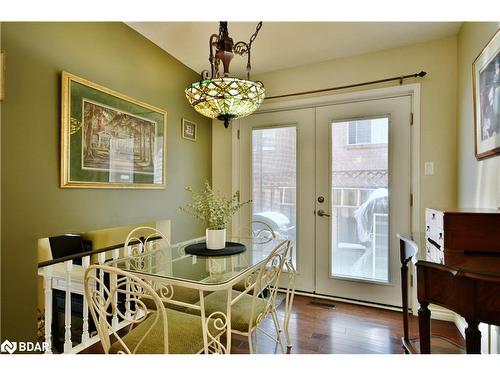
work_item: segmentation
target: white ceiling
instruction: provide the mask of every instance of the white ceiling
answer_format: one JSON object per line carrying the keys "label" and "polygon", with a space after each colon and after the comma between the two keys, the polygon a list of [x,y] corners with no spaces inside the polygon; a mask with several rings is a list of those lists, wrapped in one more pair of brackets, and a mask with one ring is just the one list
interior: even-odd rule
{"label": "white ceiling", "polygon": [[[344,57],[397,47],[458,34],[461,22],[264,22],[259,34],[252,46],[252,72],[257,74]],[[208,45],[209,35],[218,33],[218,23],[214,22],[128,22],[127,24],[189,67],[198,72],[209,68],[208,56],[209,52]],[[241,40],[248,42],[255,29],[256,23],[242,22],[229,22],[228,27],[230,35],[235,43]],[[247,57],[235,56],[231,64],[231,75],[244,76]]]}

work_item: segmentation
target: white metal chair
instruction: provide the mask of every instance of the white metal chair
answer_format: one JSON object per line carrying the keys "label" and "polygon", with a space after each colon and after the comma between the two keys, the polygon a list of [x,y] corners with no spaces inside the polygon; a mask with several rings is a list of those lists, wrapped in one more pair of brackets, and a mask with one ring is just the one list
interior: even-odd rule
{"label": "white metal chair", "polygon": [[136,228],[135,228],[128,234],[124,244],[125,251],[127,255],[138,255],[146,251],[158,249],[162,246],[170,246],[170,241],[168,237],[164,235],[161,231],[155,228],[146,226],[141,226]]}
{"label": "white metal chair", "polygon": [[[276,311],[276,297],[278,289],[278,281],[284,266],[290,243],[285,244],[276,248],[268,257],[258,270],[247,277],[245,290],[241,292],[234,290],[232,291],[231,310],[231,332],[248,337],[249,348],[250,354],[257,350],[257,329],[276,342],[284,354],[285,350],[281,338],[281,330]],[[225,311],[227,304],[227,292],[222,291],[220,292],[215,292],[205,297],[204,305],[207,316],[216,311]],[[273,321],[276,332],[276,337],[258,327],[268,315],[272,316]],[[267,289],[265,296],[262,292]],[[252,335],[256,337],[252,341]]]}
{"label": "white metal chair", "polygon": [[[134,229],[129,233],[124,244],[124,247],[127,255],[139,255],[148,251],[152,251],[171,246],[170,245],[170,240],[158,229],[146,226],[142,226]],[[173,300],[183,302],[190,304],[196,304],[199,300],[199,294],[198,290],[180,286],[172,285]],[[166,307],[178,310],[184,310],[186,309],[174,304],[165,303]],[[151,303],[149,307],[153,307]],[[148,303],[147,299],[145,302]]]}
{"label": "white metal chair", "polygon": [[[270,225],[265,222],[261,221],[252,221],[247,224],[240,227],[237,232],[239,236],[247,236],[251,238],[258,243],[265,243],[277,238],[276,234]],[[246,287],[245,279],[243,280],[233,286],[233,289],[241,292],[245,291]]]}
{"label": "white metal chair", "polygon": [[[212,344],[204,336],[201,318],[197,316],[165,308],[163,301],[155,290],[147,283],[130,273],[120,269],[103,265],[92,265],[87,270],[84,277],[85,295],[105,353],[130,354],[180,354],[189,353],[193,354],[207,351],[207,347]],[[217,340],[224,331],[219,331],[217,325],[208,323],[209,337]],[[121,326],[128,324],[132,326],[131,330],[119,331],[113,320],[117,315]],[[124,301],[134,311],[125,311],[119,306],[118,301]],[[111,282],[107,286],[104,280],[103,273],[109,274]],[[143,303],[147,299],[151,303]],[[149,309],[148,304],[155,307]],[[120,335],[123,331],[124,336]]]}
{"label": "white metal chair", "polygon": [[237,231],[238,235],[246,236],[250,237],[259,242],[264,243],[277,238],[277,234],[276,233],[269,224],[263,221],[255,220],[245,225],[241,226]]}
{"label": "white metal chair", "polygon": [[[292,258],[293,245],[290,242],[290,247],[285,260],[284,266],[286,270],[287,278],[287,284],[285,294],[285,310],[283,326],[287,343],[287,352],[290,353],[292,346],[289,331],[289,325],[295,290],[295,278],[296,272]],[[241,235],[247,235],[252,237],[252,238],[266,242],[278,238],[284,238],[281,234],[274,231],[270,224],[260,220],[255,220],[241,227],[237,232]],[[235,285],[232,289],[242,292],[246,289],[245,281],[243,280]]]}
{"label": "white metal chair", "polygon": [[291,353],[292,345],[291,340],[289,332],[289,325],[295,292],[295,281],[296,271],[293,262],[292,255],[293,245],[291,244],[285,260],[284,265],[286,270],[287,278],[287,284],[285,302],[284,327],[285,335],[287,343],[287,353]]}

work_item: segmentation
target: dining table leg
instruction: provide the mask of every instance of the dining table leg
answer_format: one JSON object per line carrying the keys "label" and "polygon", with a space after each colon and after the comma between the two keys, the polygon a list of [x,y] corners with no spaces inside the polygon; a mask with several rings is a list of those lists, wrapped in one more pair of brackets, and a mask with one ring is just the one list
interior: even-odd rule
{"label": "dining table leg", "polygon": [[226,344],[226,354],[230,354],[231,352],[231,321],[232,299],[232,287],[229,287],[227,291],[227,299],[226,320],[226,335],[227,339]]}
{"label": "dining table leg", "polygon": [[204,296],[204,292],[201,290],[199,290],[200,306],[200,313],[202,329],[203,338],[204,346],[204,352],[205,354],[209,354],[208,341],[208,321],[205,312]]}

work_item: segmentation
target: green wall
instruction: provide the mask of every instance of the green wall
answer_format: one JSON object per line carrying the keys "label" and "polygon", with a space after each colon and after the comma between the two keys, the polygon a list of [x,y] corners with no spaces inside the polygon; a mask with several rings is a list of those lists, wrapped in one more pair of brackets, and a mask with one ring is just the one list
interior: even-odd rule
{"label": "green wall", "polygon": [[[37,268],[36,239],[47,236],[143,222],[167,217],[172,220],[172,241],[179,241],[203,234],[203,228],[192,219],[177,211],[177,207],[190,198],[183,189],[185,185],[200,186],[204,178],[211,179],[211,122],[195,113],[187,103],[183,91],[188,84],[198,79],[198,75],[123,23],[5,23],[1,23],[1,42],[8,55],[6,83],[6,98],[2,106],[1,119],[1,231],[1,288],[1,325],[2,339],[21,340],[33,340],[36,332],[36,280]],[[167,166],[167,188],[163,190],[127,190],[59,189],[60,150],[60,73],[63,69],[67,71],[168,111]],[[184,116],[198,123],[198,142],[180,139],[181,118]]]}

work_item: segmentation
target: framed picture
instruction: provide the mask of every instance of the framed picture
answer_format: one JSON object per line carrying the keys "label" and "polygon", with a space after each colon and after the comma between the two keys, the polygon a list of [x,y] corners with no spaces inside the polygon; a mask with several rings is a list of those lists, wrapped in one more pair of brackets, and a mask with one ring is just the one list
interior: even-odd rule
{"label": "framed picture", "polygon": [[184,138],[192,141],[196,141],[197,135],[197,124],[191,121],[184,118],[182,118],[182,137]]}
{"label": "framed picture", "polygon": [[500,154],[500,30],[493,37],[476,59],[473,64],[473,84],[474,106],[475,132],[475,156],[479,160]]}
{"label": "framed picture", "polygon": [[109,188],[160,189],[166,187],[166,127],[167,115],[165,111],[64,71],[62,77],[62,119],[61,142],[61,188]]}
{"label": "framed picture", "polygon": [[182,138],[187,139],[192,141],[196,141],[197,137],[197,124],[191,121],[184,118],[182,118],[182,122],[181,133]]}
{"label": "framed picture", "polygon": [[6,58],[6,54],[4,50],[0,50],[0,102],[4,100],[5,94],[5,78]]}

